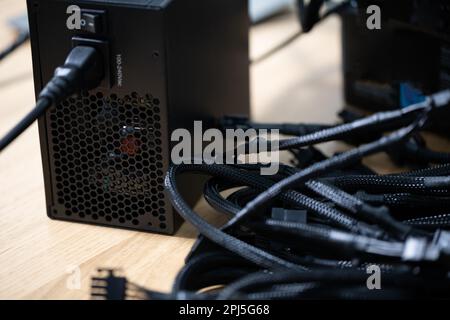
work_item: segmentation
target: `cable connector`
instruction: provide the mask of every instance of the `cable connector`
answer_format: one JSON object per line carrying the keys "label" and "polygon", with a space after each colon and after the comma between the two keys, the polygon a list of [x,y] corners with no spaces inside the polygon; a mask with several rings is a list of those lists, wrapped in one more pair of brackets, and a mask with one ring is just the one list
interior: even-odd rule
{"label": "cable connector", "polygon": [[281,208],[273,208],[271,213],[271,217],[273,220],[280,221],[297,223],[301,223],[306,224],[307,222],[307,211],[305,210],[292,210]]}
{"label": "cable connector", "polygon": [[425,238],[414,237],[410,237],[405,241],[402,257],[403,261],[436,261],[440,259],[450,257],[450,232],[441,230],[436,231],[432,240],[430,241]]}
{"label": "cable connector", "polygon": [[127,283],[127,279],[124,277],[120,277],[116,276],[117,270],[109,269],[98,269],[99,275],[92,278],[91,291],[91,298],[95,300],[126,300]]}
{"label": "cable connector", "polygon": [[120,272],[120,270],[110,269],[98,269],[98,275],[93,277],[92,276],[91,291],[91,299],[96,300],[150,300],[166,300],[171,298],[170,294],[166,294],[154,291],[151,291],[130,282],[125,277],[116,275]]}
{"label": "cable connector", "polygon": [[104,75],[103,61],[100,54],[95,48],[87,46],[77,46],[70,52],[63,66],[57,68],[52,79],[41,92],[38,99],[49,99],[54,105],[79,90],[89,90],[99,85]]}
{"label": "cable connector", "polygon": [[430,245],[429,241],[425,238],[413,237],[409,237],[405,242],[402,255],[402,260],[405,261],[413,262],[430,261],[434,261],[438,260],[439,256],[439,250],[436,248]]}
{"label": "cable connector", "polygon": [[431,97],[430,97],[435,108],[436,107],[444,107],[450,104],[450,90],[444,90],[432,95]]}
{"label": "cable connector", "polygon": [[438,247],[442,258],[442,256],[446,256],[450,257],[450,231],[438,230],[435,233],[433,241],[434,245]]}

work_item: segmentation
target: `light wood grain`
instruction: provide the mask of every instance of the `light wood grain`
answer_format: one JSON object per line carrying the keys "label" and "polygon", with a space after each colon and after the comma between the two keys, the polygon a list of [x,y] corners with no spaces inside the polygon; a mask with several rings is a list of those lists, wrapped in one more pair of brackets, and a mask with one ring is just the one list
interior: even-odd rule
{"label": "light wood grain", "polygon": [[[46,216],[41,162],[36,124],[0,156],[0,299],[89,299],[90,277],[98,267],[121,268],[131,281],[153,289],[168,291],[195,239],[196,233],[191,226],[184,224],[176,236],[172,237],[48,220]],[[272,58],[252,67],[252,112],[255,120],[282,121],[310,121],[328,123],[336,120],[336,112],[342,107],[339,24],[335,17],[318,27],[312,34],[306,36]],[[0,64],[0,135],[5,132],[32,107],[34,100],[30,46],[25,45]],[[252,47],[252,56],[257,56],[298,29],[294,14],[287,14],[253,28],[251,33]],[[25,11],[25,0],[0,0],[0,48],[13,40],[14,34],[4,26],[6,20]],[[381,172],[390,171],[394,169],[384,156],[376,156],[367,160]],[[81,288],[77,289],[67,284],[72,280],[71,273],[74,268],[79,268],[81,277]],[[343,149],[342,145],[333,143],[321,147],[328,153]],[[211,214],[210,209],[202,201],[198,206],[198,211]],[[449,145],[444,141],[438,141],[435,146]]]}

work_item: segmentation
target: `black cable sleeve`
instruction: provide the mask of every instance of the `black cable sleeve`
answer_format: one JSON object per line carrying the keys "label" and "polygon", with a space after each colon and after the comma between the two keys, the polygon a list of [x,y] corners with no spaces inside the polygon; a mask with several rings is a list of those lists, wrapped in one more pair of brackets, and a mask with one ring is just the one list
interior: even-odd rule
{"label": "black cable sleeve", "polygon": [[[369,235],[375,237],[381,237],[380,231],[376,228],[371,227],[354,219],[343,213],[319,201],[313,199],[293,190],[287,190],[279,194],[280,199],[292,205],[310,210],[318,216],[328,220],[334,225],[353,232]],[[214,165],[182,165],[184,171],[203,173],[207,173],[211,175],[221,177],[242,185],[254,187],[261,192],[270,188],[275,184],[275,182],[262,177],[256,174],[247,172],[243,172],[230,166]],[[229,223],[224,228],[232,227]]]}
{"label": "black cable sleeve", "polygon": [[229,189],[229,185],[224,185],[219,190],[220,182],[224,183],[218,179],[212,178],[214,179],[209,179],[205,185],[204,190],[204,197],[208,204],[217,210],[224,213],[234,215],[238,213],[241,208],[236,204],[231,201],[228,201],[221,196],[219,192]]}
{"label": "black cable sleeve", "polygon": [[[217,285],[226,285],[244,276],[257,271],[258,269],[256,266],[241,258],[221,251],[214,251],[199,255],[186,263],[186,264],[178,274],[174,283],[172,290],[172,292],[189,291],[196,292],[202,289]],[[211,275],[205,277],[206,273],[211,273]],[[200,273],[202,276],[198,277]]]}
{"label": "black cable sleeve", "polygon": [[212,241],[238,255],[264,268],[267,268],[272,270],[283,269],[306,270],[306,268],[289,262],[267,253],[267,252],[244,242],[212,226],[190,208],[180,194],[176,185],[176,176],[189,168],[182,166],[172,166],[167,173],[165,181],[165,186],[170,195],[171,203],[184,219],[188,221],[195,226],[200,233]]}
{"label": "black cable sleeve", "polygon": [[422,177],[429,176],[441,176],[450,175],[450,164],[444,164],[436,166],[429,168],[421,169],[408,172],[399,175],[406,176],[424,176]]}
{"label": "black cable sleeve", "polygon": [[[245,299],[246,295],[246,291],[265,287],[277,284],[302,283],[312,283],[317,282],[323,284],[346,284],[344,285],[354,284],[364,286],[367,280],[367,273],[353,270],[316,270],[312,272],[280,272],[276,273],[258,272],[247,276],[226,287],[218,296],[218,300]],[[383,280],[385,284],[389,283],[394,284],[406,290],[413,288],[424,288],[426,281],[420,278],[405,274],[391,273],[393,274],[383,274]],[[444,288],[448,285],[448,281],[441,283],[433,280],[433,285],[437,287]]]}
{"label": "black cable sleeve", "polygon": [[404,156],[417,162],[422,162],[439,164],[448,163],[450,162],[450,155],[449,153],[434,151],[422,146],[417,145],[416,143],[408,142],[401,149],[401,153],[402,151]]}
{"label": "black cable sleeve", "polygon": [[422,127],[427,119],[424,117],[415,123],[407,127],[394,132],[387,136],[383,137],[375,142],[364,145],[315,164],[277,183],[250,202],[234,217],[228,222],[227,227],[237,223],[247,216],[258,210],[266,203],[280,194],[284,190],[288,189],[292,186],[313,179],[330,170],[337,169],[364,157],[381,151],[388,147],[404,141],[418,129]]}
{"label": "black cable sleeve", "polygon": [[419,227],[423,227],[446,228],[450,227],[450,214],[440,214],[442,215],[438,215],[423,217],[413,219],[405,220],[404,223],[412,226]]}
{"label": "black cable sleeve", "polygon": [[421,177],[399,176],[387,175],[389,176],[370,176],[364,175],[362,176],[342,176],[330,178],[324,178],[323,181],[343,189],[356,192],[359,190],[366,190],[372,192],[411,192],[415,193],[420,192],[447,193],[450,186],[450,177],[443,176],[433,177]]}
{"label": "black cable sleeve", "polygon": [[292,235],[296,235],[304,239],[312,239],[327,244],[335,246],[337,250],[347,251],[351,250],[388,257],[395,257],[400,258],[403,252],[403,242],[385,241],[358,235],[323,227],[319,227],[303,224],[269,219],[264,222],[264,225],[280,232],[285,232]]}
{"label": "black cable sleeve", "polygon": [[404,240],[409,235],[412,230],[412,228],[401,223],[392,218],[388,208],[383,206],[381,207],[374,207],[365,203],[358,198],[343,191],[333,186],[324,184],[319,181],[309,181],[306,185],[310,189],[340,206],[359,216],[372,222],[380,225]]}
{"label": "black cable sleeve", "polygon": [[421,103],[402,109],[393,111],[381,112],[365,118],[359,119],[353,122],[344,124],[307,135],[291,139],[283,140],[279,142],[279,150],[285,150],[293,148],[298,148],[334,140],[342,140],[353,135],[356,135],[365,131],[374,130],[379,132],[386,131],[389,129],[394,129],[406,125],[415,119],[419,113],[430,107],[430,101]]}
{"label": "black cable sleeve", "polygon": [[384,205],[390,208],[403,208],[411,210],[416,210],[421,212],[426,209],[427,210],[440,211],[442,212],[450,208],[450,197],[444,197],[423,195],[419,195],[408,193],[377,194],[369,194],[360,190],[354,195],[360,200],[376,205]]}

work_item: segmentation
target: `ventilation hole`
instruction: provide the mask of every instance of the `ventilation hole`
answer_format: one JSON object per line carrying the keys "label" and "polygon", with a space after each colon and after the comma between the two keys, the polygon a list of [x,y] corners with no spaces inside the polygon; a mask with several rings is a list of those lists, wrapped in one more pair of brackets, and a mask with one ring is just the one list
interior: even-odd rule
{"label": "ventilation hole", "polygon": [[47,118],[49,125],[49,137],[54,185],[55,198],[58,204],[51,212],[55,215],[62,214],[76,220],[134,227],[141,226],[167,228],[165,206],[166,200],[162,179],[164,168],[162,153],[162,132],[160,100],[150,95],[140,96],[137,92],[121,97],[115,94],[105,95],[100,92],[91,95],[84,91],[78,96],[68,99],[49,111]]}

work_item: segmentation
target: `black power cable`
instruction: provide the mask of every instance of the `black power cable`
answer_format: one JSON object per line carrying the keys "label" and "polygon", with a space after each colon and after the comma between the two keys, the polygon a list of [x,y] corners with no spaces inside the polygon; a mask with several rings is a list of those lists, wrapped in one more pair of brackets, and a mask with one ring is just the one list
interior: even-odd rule
{"label": "black power cable", "polygon": [[93,88],[98,86],[104,75],[103,62],[101,55],[95,48],[86,46],[77,46],[71,50],[63,66],[56,69],[53,77],[44,88],[39,95],[36,105],[30,113],[26,115],[23,119],[0,140],[0,152],[2,151],[32,124],[36,120],[41,116],[52,106],[80,90]]}
{"label": "black power cable", "polygon": [[429,177],[389,176],[382,177],[376,176],[364,175],[362,176],[342,176],[324,179],[326,182],[346,190],[351,190],[355,192],[359,190],[365,190],[387,192],[411,192],[423,194],[433,194],[437,193],[442,194],[449,194],[450,190],[450,177],[447,176]]}
{"label": "black power cable", "polygon": [[0,52],[0,61],[1,61],[26,42],[29,38],[29,33],[28,31],[24,31],[19,33],[19,34],[16,38],[13,43],[12,43],[7,47],[1,51]]}
{"label": "black power cable", "polygon": [[374,207],[362,201],[356,197],[345,192],[332,185],[323,184],[319,181],[312,180],[306,183],[307,187],[324,197],[332,201],[338,205],[348,210],[356,215],[363,216],[368,220],[388,229],[398,235],[401,239],[405,239],[412,231],[412,228],[400,223],[391,217],[388,207],[383,206],[379,207]]}
{"label": "black power cable", "polygon": [[228,222],[229,226],[238,223],[239,221],[255,212],[281,192],[299,183],[303,183],[319,176],[325,172],[331,170],[344,166],[354,161],[363,157],[374,154],[390,146],[400,143],[406,139],[424,124],[424,120],[422,117],[419,121],[407,127],[401,129],[379,140],[338,155],[330,159],[325,160],[315,164],[281,181],[274,185],[266,191],[257,196],[254,200],[250,201],[239,213]]}
{"label": "black power cable", "polygon": [[[279,142],[279,150],[285,150],[293,148],[298,148],[334,140],[343,140],[349,137],[374,131],[388,131],[409,123],[420,114],[429,109],[432,102],[432,99],[424,102],[401,109],[393,111],[380,112],[368,117],[319,131],[303,136],[282,141]],[[407,137],[411,136],[416,130],[411,127],[404,130],[410,130],[414,131],[407,135]],[[440,106],[446,106],[444,104]]]}
{"label": "black power cable", "polygon": [[294,42],[306,33],[312,30],[313,27],[318,23],[325,20],[330,16],[341,12],[351,5],[351,1],[345,1],[327,10],[324,14],[320,15],[320,10],[324,4],[325,0],[314,0],[308,5],[305,4],[303,0],[298,0],[298,4],[299,18],[302,29],[296,32],[295,32],[284,40],[257,58],[251,61],[252,64],[257,64],[264,61],[288,46]]}
{"label": "black power cable", "polygon": [[[251,288],[258,291],[276,284],[307,283],[314,283],[314,286],[307,286],[304,290],[308,291],[324,284],[340,284],[344,286],[341,290],[346,291],[352,288],[352,286],[366,281],[368,275],[362,272],[348,271],[319,270],[310,273],[288,272],[287,271],[274,273],[261,272],[250,274],[246,277],[235,282],[223,290],[218,297],[219,300],[246,298],[245,291]],[[398,286],[403,286],[404,290],[409,290],[413,289],[427,291],[422,289],[426,286],[422,279],[402,274],[393,273],[384,276],[383,280],[386,285],[396,284]],[[437,288],[441,291],[445,292],[449,281],[441,283],[429,280],[428,286]],[[336,298],[335,292],[327,293],[322,292],[315,297],[321,297]],[[295,289],[292,293],[296,296],[302,296],[302,291]],[[365,294],[370,296],[369,290],[365,290]],[[382,290],[381,295],[387,294]],[[329,291],[329,288],[324,290]]]}

